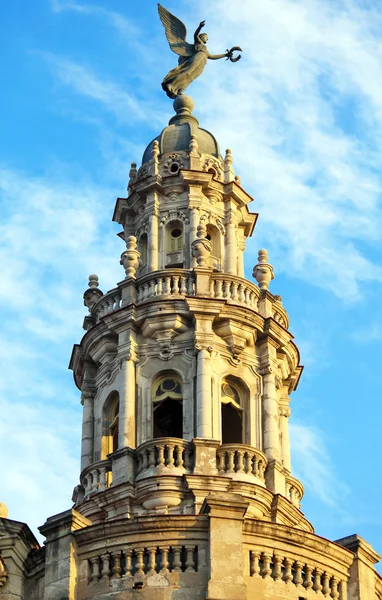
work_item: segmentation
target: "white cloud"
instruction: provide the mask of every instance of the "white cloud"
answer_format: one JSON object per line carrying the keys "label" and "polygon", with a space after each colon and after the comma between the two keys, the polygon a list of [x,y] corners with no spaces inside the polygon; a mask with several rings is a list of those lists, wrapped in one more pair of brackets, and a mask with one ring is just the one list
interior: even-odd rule
{"label": "white cloud", "polygon": [[290,427],[291,448],[293,461],[292,468],[293,475],[303,482],[304,486],[315,498],[319,498],[321,502],[343,512],[341,506],[350,492],[349,488],[343,483],[338,475],[335,471],[334,463],[330,458],[327,448],[323,432],[312,426],[301,423],[297,423],[291,422]]}

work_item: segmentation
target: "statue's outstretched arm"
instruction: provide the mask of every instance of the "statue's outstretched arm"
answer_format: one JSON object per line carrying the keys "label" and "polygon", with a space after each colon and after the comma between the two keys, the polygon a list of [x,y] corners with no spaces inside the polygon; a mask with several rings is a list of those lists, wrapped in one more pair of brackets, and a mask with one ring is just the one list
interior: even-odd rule
{"label": "statue's outstretched arm", "polygon": [[194,42],[195,44],[200,43],[202,43],[199,37],[199,34],[201,30],[204,26],[205,25],[205,21],[201,21],[199,25],[194,34]]}
{"label": "statue's outstretched arm", "polygon": [[225,58],[229,58],[229,52],[227,51],[226,53],[222,54],[214,55],[208,54],[208,59],[216,60],[218,59]]}

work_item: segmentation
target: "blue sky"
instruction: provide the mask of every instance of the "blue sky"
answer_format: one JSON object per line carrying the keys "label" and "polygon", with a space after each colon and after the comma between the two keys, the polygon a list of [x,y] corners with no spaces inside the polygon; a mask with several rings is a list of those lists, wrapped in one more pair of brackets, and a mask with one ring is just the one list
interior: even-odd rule
{"label": "blue sky", "polygon": [[[169,0],[165,6],[187,22],[190,35],[201,19],[206,19],[210,52],[219,53],[234,45],[243,46],[243,59],[235,65],[225,61],[209,62],[205,74],[189,87],[200,123],[216,135],[222,148],[231,147],[236,171],[247,191],[256,198],[252,208],[261,214],[253,237],[246,246],[246,274],[249,279],[260,247],[267,247],[276,275],[270,291],[282,295],[305,369],[298,390],[293,394],[291,426],[294,472],[303,482],[306,490],[302,508],[320,535],[334,539],[357,532],[382,552],[381,481],[381,397],[379,381],[382,333],[381,295],[382,289],[381,247],[382,9],[377,1],[286,0],[217,0],[189,2]],[[80,398],[67,368],[73,343],[79,342],[85,309],[81,303],[89,272],[97,273],[104,292],[124,277],[118,259],[124,247],[111,220],[115,198],[125,194],[130,162],[139,162],[145,146],[165,126],[173,111],[159,83],[177,61],[167,45],[154,2],[45,0],[2,3],[0,30],[2,86],[0,119],[1,283],[0,356],[3,376],[0,382],[0,455],[6,466],[0,489],[0,500],[8,505],[10,518],[27,521],[35,533],[46,517],[69,507],[71,492],[78,480],[81,413]]]}

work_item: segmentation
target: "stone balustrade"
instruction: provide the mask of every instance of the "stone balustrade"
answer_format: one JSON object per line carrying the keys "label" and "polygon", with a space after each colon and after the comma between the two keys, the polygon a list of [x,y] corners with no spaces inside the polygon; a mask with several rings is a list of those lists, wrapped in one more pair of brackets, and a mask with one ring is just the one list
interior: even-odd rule
{"label": "stone balustrade", "polygon": [[194,451],[192,443],[182,439],[165,437],[167,438],[159,438],[143,443],[136,449],[137,469],[137,480],[159,474],[175,474],[192,473],[194,458]]}
{"label": "stone balustrade", "polygon": [[276,582],[283,582],[287,584],[293,584],[306,590],[311,590],[325,597],[333,598],[333,600],[347,600],[347,582],[332,572],[324,569],[320,566],[312,561],[305,562],[301,557],[294,557],[281,551],[265,550],[255,548],[250,550],[249,563],[249,574],[251,578],[273,579]]}
{"label": "stone balustrade", "polygon": [[272,307],[272,318],[280,325],[287,330],[289,326],[289,318],[287,312],[283,306],[281,302],[281,296],[274,295],[275,301]]}
{"label": "stone balustrade", "polygon": [[92,307],[91,313],[96,323],[103,317],[121,308],[122,306],[122,294],[120,289],[117,288],[110,291],[103,295],[97,303]]}
{"label": "stone balustrade", "polygon": [[265,454],[259,450],[251,446],[240,444],[223,444],[217,450],[217,467],[220,475],[226,475],[238,479],[242,478],[243,475],[251,478],[255,478],[264,482],[265,480],[265,471],[267,464],[267,460]]}
{"label": "stone balustrade", "polygon": [[217,299],[222,299],[236,303],[243,304],[257,311],[257,306],[260,290],[255,284],[240,277],[222,273],[212,273],[210,281],[210,296]]}
{"label": "stone balustrade", "polygon": [[170,544],[158,546],[154,545],[150,546],[120,548],[88,558],[88,583],[97,582],[102,579],[115,579],[139,576],[166,575],[172,572],[196,572],[198,568],[198,546],[188,542],[187,545],[175,544]]}
{"label": "stone balustrade", "polygon": [[296,479],[289,474],[286,478],[286,486],[285,495],[288,500],[293,504],[299,508],[301,500],[303,496],[304,490],[303,486],[300,481]]}
{"label": "stone balustrade", "polygon": [[112,478],[112,464],[111,460],[107,459],[94,463],[88,467],[81,473],[80,480],[85,492],[85,497],[94,492],[102,491],[110,487]]}
{"label": "stone balustrade", "polygon": [[195,294],[195,288],[194,277],[191,272],[180,269],[166,269],[161,271],[156,271],[141,278],[137,281],[137,302],[140,303],[146,300],[158,297],[179,296],[191,296]]}

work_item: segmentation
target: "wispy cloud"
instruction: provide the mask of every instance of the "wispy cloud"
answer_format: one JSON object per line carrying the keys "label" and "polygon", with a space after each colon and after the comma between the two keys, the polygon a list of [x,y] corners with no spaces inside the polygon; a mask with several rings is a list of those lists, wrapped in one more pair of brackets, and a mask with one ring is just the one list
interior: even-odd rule
{"label": "wispy cloud", "polygon": [[313,497],[319,498],[321,502],[343,512],[343,507],[344,499],[349,495],[350,491],[346,484],[342,482],[335,470],[334,464],[329,455],[323,432],[313,426],[300,423],[292,423],[290,425],[291,446],[293,461],[293,474],[302,481],[307,490],[311,493]]}
{"label": "wispy cloud", "polygon": [[140,31],[137,25],[118,12],[107,9],[101,6],[63,0],[51,0],[50,4],[53,11],[57,13],[68,11],[94,16],[105,20],[120,33],[123,35],[137,35]]}
{"label": "wispy cloud", "polygon": [[[382,224],[380,171],[382,167],[382,155],[378,141],[382,132],[382,99],[378,90],[382,85],[382,54],[377,23],[382,23],[382,13],[361,8],[352,2],[344,4],[310,0],[302,4],[291,0],[277,0],[271,3],[242,1],[239,9],[232,3],[225,0],[207,5],[199,3],[198,12],[206,16],[210,38],[209,46],[214,53],[238,42],[244,49],[242,61],[234,65],[224,62],[207,64],[208,74],[193,85],[199,96],[196,111],[203,116],[203,124],[218,132],[220,141],[229,141],[245,187],[256,191],[257,205],[261,218],[257,230],[260,240],[255,243],[268,245],[277,270],[287,269],[289,274],[328,289],[343,299],[354,300],[361,296],[363,283],[382,281],[382,269],[371,257],[369,249],[380,245],[379,234]],[[254,256],[254,242],[248,245]]]}

